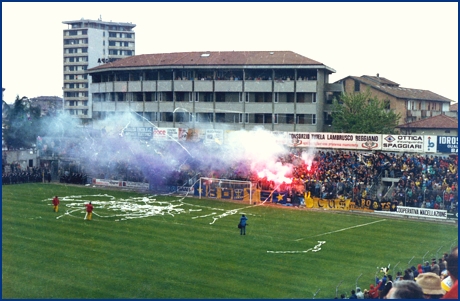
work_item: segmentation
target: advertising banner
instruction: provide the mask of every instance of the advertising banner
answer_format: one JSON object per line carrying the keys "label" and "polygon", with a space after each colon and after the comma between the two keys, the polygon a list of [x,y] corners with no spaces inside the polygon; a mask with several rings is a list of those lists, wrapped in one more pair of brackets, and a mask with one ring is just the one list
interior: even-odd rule
{"label": "advertising banner", "polygon": [[419,135],[383,135],[382,151],[399,152],[424,152],[424,141],[423,136]]}
{"label": "advertising banner", "polygon": [[155,128],[153,131],[153,139],[157,140],[170,141],[174,141],[178,139],[179,139],[179,129],[177,128]]}
{"label": "advertising banner", "polygon": [[425,217],[439,219],[447,219],[448,214],[446,210],[441,210],[422,208],[400,206],[399,206],[398,205],[397,211],[393,212],[394,214],[411,216],[418,217]]}
{"label": "advertising banner", "polygon": [[437,136],[437,152],[439,153],[443,153],[458,154],[458,136]]}
{"label": "advertising banner", "polygon": [[437,152],[437,136],[429,136],[425,135],[424,138],[424,152],[427,153],[432,153]]}
{"label": "advertising banner", "polygon": [[223,130],[206,130],[205,139],[204,144],[216,144],[221,145],[223,142],[224,138],[224,134]]}
{"label": "advertising banner", "polygon": [[126,137],[140,139],[145,139],[149,140],[152,139],[153,133],[153,127],[126,127],[123,131],[123,136]]}
{"label": "advertising banner", "polygon": [[288,146],[295,147],[303,147],[326,148],[348,149],[367,150],[381,150],[382,135],[378,134],[357,134],[335,133],[327,133],[313,132],[309,133],[303,132],[289,132],[290,141]]}
{"label": "advertising banner", "polygon": [[94,185],[101,186],[117,187],[121,187],[122,185],[122,181],[112,180],[99,179],[93,178],[92,181]]}

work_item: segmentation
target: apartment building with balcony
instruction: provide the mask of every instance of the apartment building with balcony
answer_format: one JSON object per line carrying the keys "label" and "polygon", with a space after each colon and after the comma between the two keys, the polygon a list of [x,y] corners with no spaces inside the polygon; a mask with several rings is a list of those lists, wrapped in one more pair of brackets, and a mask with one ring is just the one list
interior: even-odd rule
{"label": "apartment building with balcony", "polygon": [[74,21],[62,21],[68,26],[63,31],[63,108],[65,112],[74,117],[80,119],[82,123],[88,123],[92,118],[92,98],[89,92],[89,88],[91,81],[86,72],[89,69],[108,62],[135,55],[135,35],[133,28],[137,25],[130,23],[108,22],[100,20],[92,20],[83,19]]}
{"label": "apartment building with balcony", "polygon": [[330,121],[324,111],[326,95],[332,93],[339,93],[343,90],[340,84],[329,84],[329,75],[336,71],[321,63],[290,51],[231,51],[227,52],[193,52],[150,54],[134,56],[89,69],[88,74],[91,78],[90,92],[92,99],[92,120],[100,120],[121,112],[132,112],[158,127],[185,127],[233,130],[245,129],[249,130],[259,127],[272,131],[305,131],[312,132],[323,131]]}
{"label": "apartment building with balcony", "polygon": [[364,75],[360,77],[353,76],[349,76],[336,82],[343,85],[343,91],[346,93],[353,93],[364,92],[368,89],[375,96],[380,100],[386,102],[387,109],[401,114],[401,118],[399,121],[399,125],[405,124],[442,114],[454,117],[454,114],[450,110],[451,100],[428,90],[399,87],[401,85],[378,75],[370,76]]}

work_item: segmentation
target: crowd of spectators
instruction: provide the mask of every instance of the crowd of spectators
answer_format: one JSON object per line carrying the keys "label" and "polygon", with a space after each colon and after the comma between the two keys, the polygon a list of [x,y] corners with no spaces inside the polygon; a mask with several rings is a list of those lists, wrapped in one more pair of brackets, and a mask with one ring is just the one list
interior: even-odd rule
{"label": "crowd of spectators", "polygon": [[[289,191],[290,198],[295,199],[296,195],[306,192],[312,196],[327,199],[341,198],[352,199],[359,205],[361,199],[376,199],[380,201],[396,202],[401,206],[405,206],[448,210],[450,212],[457,212],[458,204],[458,181],[457,156],[420,155],[420,154],[346,151],[342,150],[318,150],[313,154],[305,157],[302,149],[293,148],[289,153],[278,158],[280,164],[292,164],[292,174],[288,176],[292,179],[292,183],[284,183],[278,184],[265,178],[258,177],[257,173],[244,166],[216,167],[216,165],[190,162],[186,167],[166,173],[162,172],[162,184],[170,186],[191,185],[198,177],[223,178],[233,180],[251,181],[255,187],[264,190],[270,190]],[[111,164],[99,167],[105,172],[100,172],[95,175],[106,179],[144,182],[160,180],[148,174],[145,168],[119,160]],[[381,180],[390,177],[392,181]]]}
{"label": "crowd of spectators", "polygon": [[[457,283],[458,275],[458,247],[454,247],[450,253],[444,253],[440,259],[432,258],[431,263],[427,261],[423,263],[418,264],[417,267],[413,265],[403,270],[397,270],[395,278],[390,268],[381,270],[384,276],[375,278],[375,283],[371,283],[368,288],[361,290],[360,286],[351,290],[349,298],[346,293],[340,294],[340,299],[451,299],[457,299],[458,295],[458,287]],[[337,295],[334,299],[339,299]]]}
{"label": "crowd of spectators", "polygon": [[[292,179],[292,183],[276,183],[265,178],[260,178],[255,171],[251,170],[248,162],[229,167],[228,164],[221,164],[214,162],[206,162],[203,158],[189,160],[178,168],[165,165],[168,161],[180,163],[171,147],[175,143],[155,146],[162,155],[153,163],[151,159],[139,160],[127,160],[120,153],[132,150],[129,145],[123,145],[119,139],[105,145],[100,144],[95,133],[86,134],[84,139],[40,139],[38,145],[43,156],[51,156],[82,158],[86,164],[88,176],[112,180],[140,182],[154,182],[159,185],[175,186],[190,185],[200,177],[223,178],[233,180],[251,181],[258,189],[288,191],[289,197],[294,200],[298,195],[307,192],[312,196],[327,199],[344,198],[353,200],[359,207],[361,199],[368,199],[391,202],[402,206],[437,209],[444,209],[450,212],[457,212],[458,204],[458,156],[410,153],[373,152],[340,150],[317,150],[305,157],[306,149],[292,148],[289,153],[278,157],[279,164],[292,165],[292,174],[286,176]],[[75,177],[59,176],[61,182],[81,182]],[[105,152],[103,149],[112,146],[121,150]],[[111,157],[101,155],[105,153],[116,154]],[[15,182],[19,182],[17,173]]]}

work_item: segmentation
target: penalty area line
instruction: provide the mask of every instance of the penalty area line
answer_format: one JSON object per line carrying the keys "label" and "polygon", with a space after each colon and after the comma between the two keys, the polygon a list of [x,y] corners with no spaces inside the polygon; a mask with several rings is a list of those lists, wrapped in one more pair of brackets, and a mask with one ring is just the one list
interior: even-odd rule
{"label": "penalty area line", "polygon": [[[345,231],[351,229],[365,226],[381,222],[386,221],[386,219],[381,219],[383,220],[380,220],[364,224],[357,225],[341,229],[334,231],[324,233],[312,236],[306,237],[309,238],[318,237],[320,236],[327,235],[339,232]],[[298,238],[300,239],[296,239],[295,241],[300,241],[307,238]]]}

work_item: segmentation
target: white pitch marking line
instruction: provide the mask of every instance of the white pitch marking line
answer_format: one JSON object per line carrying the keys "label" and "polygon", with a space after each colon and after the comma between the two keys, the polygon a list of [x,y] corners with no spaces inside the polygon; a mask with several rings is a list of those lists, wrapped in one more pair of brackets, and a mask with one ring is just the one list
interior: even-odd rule
{"label": "white pitch marking line", "polygon": [[[311,238],[320,236],[325,235],[331,234],[347,230],[364,226],[370,225],[372,224],[382,222],[387,220],[385,219],[381,219],[383,220],[380,220],[364,224],[354,226],[337,230],[335,231],[328,232],[316,235],[308,237],[307,238]],[[306,238],[299,238],[301,239],[297,239],[294,241],[300,241]]]}

